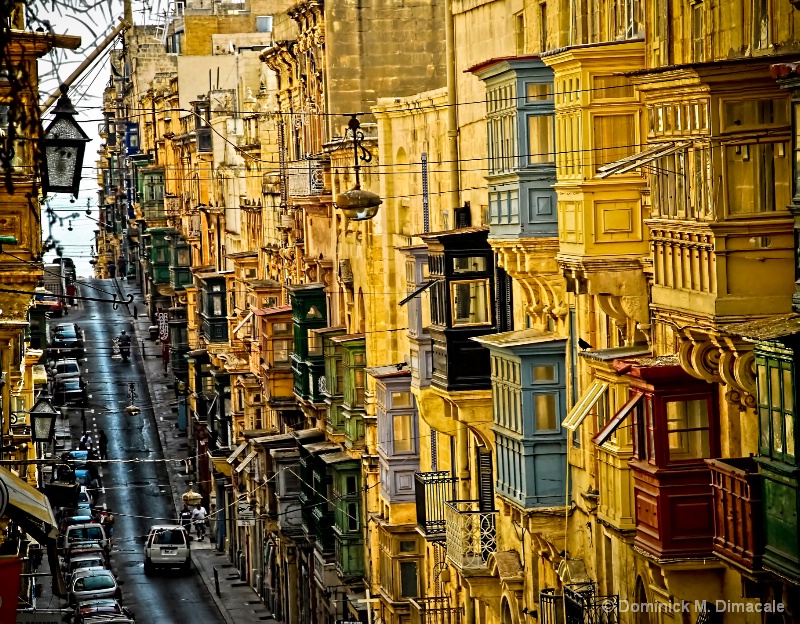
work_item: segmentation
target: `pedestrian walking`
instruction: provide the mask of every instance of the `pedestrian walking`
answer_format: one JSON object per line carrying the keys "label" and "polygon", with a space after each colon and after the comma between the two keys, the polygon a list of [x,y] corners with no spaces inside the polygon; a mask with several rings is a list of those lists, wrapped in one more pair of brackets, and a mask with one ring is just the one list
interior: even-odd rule
{"label": "pedestrian walking", "polygon": [[93,444],[93,440],[90,433],[84,432],[79,441],[82,450],[90,449]]}
{"label": "pedestrian walking", "polygon": [[100,429],[98,439],[99,455],[101,460],[108,460],[108,439],[104,431]]}
{"label": "pedestrian walking", "polygon": [[107,538],[108,536],[109,544],[113,541],[115,518],[111,512],[107,512],[103,518],[102,524],[104,528]]}
{"label": "pedestrian walking", "polygon": [[117,268],[120,280],[127,276],[126,275],[127,263],[127,259],[122,255],[120,255],[117,261]]}
{"label": "pedestrian walking", "polygon": [[205,527],[207,512],[200,502],[198,503],[193,511],[192,510],[191,516],[195,529],[197,538],[200,542],[205,538]]}

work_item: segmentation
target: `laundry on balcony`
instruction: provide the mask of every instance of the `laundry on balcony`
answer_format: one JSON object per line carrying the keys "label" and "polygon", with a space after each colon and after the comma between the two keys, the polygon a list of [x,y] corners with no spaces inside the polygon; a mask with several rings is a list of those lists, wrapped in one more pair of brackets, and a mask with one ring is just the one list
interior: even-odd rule
{"label": "laundry on balcony", "polygon": [[604,165],[597,168],[598,174],[594,177],[597,179],[604,179],[612,175],[623,174],[649,164],[658,159],[684,149],[690,145],[688,141],[678,142],[671,141],[669,142],[659,143],[633,155],[627,156],[615,162]]}

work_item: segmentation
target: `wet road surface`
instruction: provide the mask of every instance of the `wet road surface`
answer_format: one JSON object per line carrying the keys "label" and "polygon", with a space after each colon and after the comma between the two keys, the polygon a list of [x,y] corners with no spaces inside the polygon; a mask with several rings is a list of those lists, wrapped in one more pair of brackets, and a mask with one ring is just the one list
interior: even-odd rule
{"label": "wet road surface", "polygon": [[[110,462],[102,467],[102,491],[95,502],[98,507],[104,506],[116,516],[112,563],[114,572],[122,582],[123,604],[131,608],[140,624],[178,624],[189,621],[213,624],[224,621],[196,570],[185,576],[177,570],[161,571],[150,577],[144,575],[144,540],[152,524],[175,523],[175,511],[164,461]],[[99,430],[104,430],[109,440],[108,455],[110,460],[164,460],[154,415],[171,409],[171,405],[152,406],[137,344],[140,337],[134,336],[129,362],[112,360],[112,339],[124,329],[131,334],[132,327],[124,307],[114,311],[111,305],[92,301],[82,301],[79,308],[74,308],[61,321],[77,323],[85,334],[86,358],[82,363],[83,375],[89,385],[89,407],[86,411],[86,425],[96,448]],[[82,427],[80,410],[70,410],[71,431],[76,442],[81,437]],[[130,384],[134,384],[137,405],[142,411],[137,416],[126,413]],[[111,280],[88,280],[87,283],[110,293],[115,292]],[[81,294],[93,297],[112,297],[83,285]]]}

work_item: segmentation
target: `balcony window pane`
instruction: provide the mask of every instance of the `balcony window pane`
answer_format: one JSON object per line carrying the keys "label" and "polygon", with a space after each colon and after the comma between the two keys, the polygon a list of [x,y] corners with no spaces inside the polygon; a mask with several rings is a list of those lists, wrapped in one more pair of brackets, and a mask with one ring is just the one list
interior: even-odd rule
{"label": "balcony window pane", "polygon": [[769,423],[769,411],[765,408],[760,408],[759,412],[760,416],[760,422],[759,449],[762,454],[769,454]]}
{"label": "balcony window pane", "polygon": [[409,452],[413,451],[412,427],[411,415],[394,416],[394,452]]}
{"label": "balcony window pane", "polygon": [[550,394],[538,394],[534,395],[534,404],[536,424],[537,431],[556,430],[557,408],[556,410],[557,400],[557,394],[552,393]]}
{"label": "balcony window pane", "polygon": [[348,503],[346,506],[346,515],[347,513],[346,522],[348,531],[357,531],[359,527],[358,514],[358,507],[357,503]]}
{"label": "balcony window pane", "polygon": [[782,371],[783,381],[783,410],[789,412],[793,412],[794,410],[793,388],[792,371],[789,369],[784,368]]}
{"label": "balcony window pane", "polygon": [[471,257],[461,257],[453,259],[453,273],[483,272],[487,270],[487,259],[483,256],[475,256]]}
{"label": "balcony window pane", "polygon": [[308,356],[322,356],[323,352],[322,337],[316,332],[312,330],[308,330],[307,334],[308,340]]}
{"label": "balcony window pane", "polygon": [[727,178],[729,213],[736,214],[759,213],[785,209],[789,201],[789,161],[782,144],[768,144],[729,145],[726,149]]}
{"label": "balcony window pane", "polygon": [[533,382],[551,382],[556,381],[555,366],[548,365],[544,366],[533,366]]}
{"label": "balcony window pane", "polygon": [[526,103],[532,103],[546,101],[553,101],[553,84],[530,83],[526,83]]}
{"label": "balcony window pane", "polygon": [[290,335],[293,330],[292,324],[288,323],[275,323],[272,325],[273,329],[273,334],[277,336],[280,335]]}
{"label": "balcony window pane", "polygon": [[273,340],[274,358],[274,363],[285,363],[289,361],[290,354],[293,348],[293,341],[289,340]]}
{"label": "balcony window pane", "polygon": [[399,549],[401,553],[417,553],[417,544],[416,540],[401,540]]}
{"label": "balcony window pane", "polygon": [[615,162],[633,154],[636,148],[635,115],[596,115],[593,120],[593,132],[595,168]]}
{"label": "balcony window pane", "polygon": [[411,406],[411,393],[406,391],[407,392],[391,392],[392,400],[392,408],[406,408]]}
{"label": "balcony window pane", "polygon": [[319,319],[323,318],[321,313],[316,305],[312,305],[306,315],[306,319]]}
{"label": "balcony window pane", "polygon": [[489,309],[489,279],[451,282],[451,308],[454,326],[490,324]]}
{"label": "balcony window pane", "polygon": [[178,248],[177,251],[177,266],[185,267],[190,265],[190,252],[188,248]]}
{"label": "balcony window pane", "polygon": [[220,296],[212,297],[212,316],[222,316],[222,300]]}
{"label": "balcony window pane", "polygon": [[336,379],[336,386],[335,393],[338,395],[342,395],[344,390],[344,379],[345,375],[344,368],[344,363],[342,359],[337,359],[335,363]]}
{"label": "balcony window pane", "polygon": [[417,561],[404,561],[399,563],[400,569],[401,598],[414,598],[418,596],[417,567]]}
{"label": "balcony window pane", "polygon": [[771,407],[781,409],[780,375],[780,372],[778,368],[774,367],[770,367],[770,391]]}
{"label": "balcony window pane", "polygon": [[666,404],[670,461],[677,461],[706,458],[710,457],[708,405],[708,400],[691,400],[689,401],[673,401]]}
{"label": "balcony window pane", "polygon": [[530,115],[528,118],[528,143],[527,150],[529,164],[547,164],[555,162],[554,136],[554,115]]}
{"label": "balcony window pane", "polygon": [[778,453],[783,453],[783,431],[782,414],[778,411],[772,411],[772,434],[773,450]]}
{"label": "balcony window pane", "polygon": [[357,369],[354,376],[355,380],[356,402],[357,405],[363,405],[365,397],[365,371],[362,369]]}

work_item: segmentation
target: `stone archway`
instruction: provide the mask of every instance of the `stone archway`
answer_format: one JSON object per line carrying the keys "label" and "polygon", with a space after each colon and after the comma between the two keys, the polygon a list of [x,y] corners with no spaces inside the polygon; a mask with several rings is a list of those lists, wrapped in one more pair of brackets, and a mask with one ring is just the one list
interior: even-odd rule
{"label": "stone archway", "polygon": [[631,610],[635,609],[634,616],[634,624],[651,624],[650,616],[648,608],[649,604],[644,583],[641,577],[639,576],[636,581],[634,599],[634,605]]}

